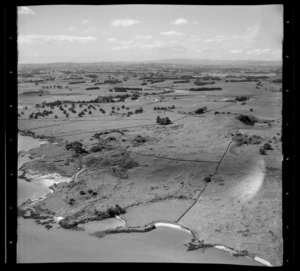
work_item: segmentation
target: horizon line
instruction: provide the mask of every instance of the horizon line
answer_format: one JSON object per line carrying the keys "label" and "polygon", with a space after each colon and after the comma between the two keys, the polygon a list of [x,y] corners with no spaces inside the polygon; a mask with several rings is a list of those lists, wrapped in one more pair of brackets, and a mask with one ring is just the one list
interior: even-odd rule
{"label": "horizon line", "polygon": [[212,61],[235,62],[239,61],[256,62],[280,62],[284,61],[282,59],[274,60],[263,60],[243,59],[237,59],[233,60],[227,59],[229,60],[219,59],[198,59],[178,58],[172,58],[168,59],[150,60],[114,60],[116,61],[111,60],[107,61],[103,60],[97,61],[67,61],[47,62],[20,62],[16,63],[19,65],[20,64],[66,64],[70,63],[87,64],[108,63],[121,63],[132,62],[137,63],[154,62],[158,62],[174,60],[196,61]]}

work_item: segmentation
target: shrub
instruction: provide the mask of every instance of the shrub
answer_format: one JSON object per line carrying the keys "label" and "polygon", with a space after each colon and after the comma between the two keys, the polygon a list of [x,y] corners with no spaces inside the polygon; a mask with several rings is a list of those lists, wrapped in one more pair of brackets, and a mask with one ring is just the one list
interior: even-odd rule
{"label": "shrub", "polygon": [[200,108],[195,111],[196,114],[202,114],[206,112],[207,111],[207,107],[202,107],[204,108]]}
{"label": "shrub", "polygon": [[250,98],[243,96],[239,96],[241,97],[236,97],[235,100],[238,101],[243,102],[249,99]]}
{"label": "shrub", "polygon": [[272,144],[266,143],[265,143],[263,147],[264,150],[273,150],[272,146],[270,145]]}
{"label": "shrub", "polygon": [[259,153],[262,155],[266,155],[267,154],[265,150],[261,148],[260,150],[259,148]]}
{"label": "shrub", "polygon": [[251,115],[240,115],[236,118],[245,124],[248,125],[254,126],[254,125],[258,120],[257,118]]}
{"label": "shrub", "polygon": [[166,125],[171,124],[171,120],[167,117],[163,118],[161,118],[158,116],[157,115],[156,122],[157,123],[161,125]]}

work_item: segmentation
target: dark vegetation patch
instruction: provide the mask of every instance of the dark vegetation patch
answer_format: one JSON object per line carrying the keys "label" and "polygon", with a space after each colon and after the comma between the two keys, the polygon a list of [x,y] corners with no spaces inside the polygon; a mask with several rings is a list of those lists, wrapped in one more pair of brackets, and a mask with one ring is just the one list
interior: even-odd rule
{"label": "dark vegetation patch", "polygon": [[267,155],[266,149],[265,151],[262,147],[261,149],[260,147],[259,152],[261,155]]}
{"label": "dark vegetation patch", "polygon": [[188,83],[191,81],[189,80],[178,80],[180,81],[176,81],[172,82],[175,84],[180,83]]}
{"label": "dark vegetation patch", "polygon": [[215,81],[208,82],[196,81],[195,80],[194,84],[200,86],[210,84],[215,84]]}
{"label": "dark vegetation patch", "polygon": [[133,139],[132,142],[134,147],[139,146],[141,144],[143,144],[147,142],[148,140],[149,139],[140,135],[136,135]]}
{"label": "dark vegetation patch", "polygon": [[86,90],[92,90],[101,89],[99,87],[87,87]]}
{"label": "dark vegetation patch", "polygon": [[203,107],[198,109],[195,111],[195,114],[202,114],[206,112],[207,111],[207,107]]}
{"label": "dark vegetation patch", "polygon": [[122,178],[126,178],[128,177],[127,170],[139,166],[139,165],[134,159],[130,157],[129,153],[125,150],[119,149],[116,149],[107,151],[103,152],[100,152],[96,154],[92,153],[83,157],[82,162],[87,168],[108,168],[114,176]]}
{"label": "dark vegetation patch", "polygon": [[175,109],[175,105],[171,106],[165,107],[154,107],[155,112],[157,110],[168,110]]}
{"label": "dark vegetation patch", "polygon": [[233,139],[236,144],[237,147],[241,146],[245,144],[249,145],[253,145],[260,144],[262,142],[262,138],[261,137],[256,135],[250,136],[246,135],[248,134],[243,134],[239,133]]}
{"label": "dark vegetation patch", "polygon": [[70,85],[73,84],[79,84],[87,82],[85,81],[77,81],[73,82],[69,82],[68,84]]}
{"label": "dark vegetation patch", "polygon": [[164,119],[162,116],[162,118],[158,116],[157,115],[156,123],[160,124],[161,125],[168,125],[172,123],[170,119],[168,117],[164,117]]}
{"label": "dark vegetation patch", "polygon": [[251,115],[246,115],[240,114],[242,115],[237,116],[237,119],[244,123],[244,124],[254,126],[255,123],[260,121],[255,117]]}
{"label": "dark vegetation patch", "polygon": [[83,147],[82,143],[78,141],[73,141],[75,142],[67,143],[65,146],[67,150],[71,150],[75,152],[77,154],[87,153],[87,152]]}
{"label": "dark vegetation patch", "polygon": [[236,97],[235,100],[238,101],[243,102],[249,100],[249,98],[245,96],[238,96],[240,97]]}
{"label": "dark vegetation patch", "polygon": [[218,87],[212,88],[214,87],[210,88],[208,87],[205,87],[201,88],[190,88],[189,91],[209,91],[218,90],[222,90],[222,88]]}
{"label": "dark vegetation patch", "polygon": [[265,143],[263,147],[264,150],[273,150],[273,148],[270,143]]}
{"label": "dark vegetation patch", "polygon": [[93,138],[98,139],[103,135],[105,135],[113,133],[118,133],[122,135],[126,135],[125,134],[124,132],[128,131],[124,129],[122,130],[117,129],[113,129],[111,130],[97,133],[92,136]]}

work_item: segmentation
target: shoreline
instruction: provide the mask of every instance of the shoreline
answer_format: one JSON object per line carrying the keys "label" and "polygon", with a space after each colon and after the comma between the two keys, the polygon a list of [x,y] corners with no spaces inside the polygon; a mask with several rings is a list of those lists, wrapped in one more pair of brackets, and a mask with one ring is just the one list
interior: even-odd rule
{"label": "shoreline", "polygon": [[[262,157],[266,162],[266,166],[261,184],[253,193],[256,197],[254,201],[233,202],[233,197],[237,195],[238,189],[234,190],[236,184],[240,183],[242,189],[259,183],[249,181],[239,176],[240,171],[247,176],[252,172],[242,165],[242,161],[247,161],[249,169],[261,170],[255,162],[249,162],[249,157],[257,155],[259,146],[244,146],[238,149],[234,143],[229,147],[230,131],[247,129],[252,133],[258,134],[257,127],[245,127],[235,119],[232,115],[241,113],[232,112],[228,115],[213,115],[214,108],[209,104],[208,118],[197,120],[192,119],[178,127],[146,127],[139,130],[142,135],[155,136],[155,143],[162,143],[161,147],[156,148],[150,141],[147,145],[138,143],[136,147],[129,146],[128,154],[144,152],[159,153],[160,151],[171,156],[175,153],[172,148],[178,148],[177,152],[183,157],[192,159],[182,161],[164,160],[155,157],[137,156],[133,157],[143,166],[129,169],[129,177],[124,174],[124,178],[111,174],[110,165],[115,165],[108,159],[107,174],[103,171],[101,166],[82,168],[72,175],[74,182],[79,181],[78,186],[66,186],[57,193],[52,192],[34,203],[43,210],[55,212],[56,208],[64,212],[74,211],[73,221],[80,223],[95,220],[96,212],[105,212],[117,203],[126,209],[133,206],[128,222],[138,225],[143,225],[141,221],[163,223],[164,218],[176,221],[172,216],[189,211],[182,222],[188,232],[190,227],[195,236],[197,234],[207,241],[207,247],[215,246],[237,256],[251,255],[254,260],[263,261],[267,266],[271,263],[261,259],[263,255],[275,265],[281,264],[279,241],[280,235],[277,227],[267,225],[274,225],[273,220],[280,219],[277,215],[280,206],[276,205],[277,195],[280,188],[277,174],[270,175],[272,168],[277,168],[276,160],[278,155],[277,141],[271,142],[276,151],[273,155]],[[70,124],[70,130],[61,131],[58,125],[53,128],[39,128],[39,133],[53,134],[57,131],[63,137],[65,132],[69,137],[67,141],[77,140],[81,141],[85,147],[95,143],[94,139],[70,134],[76,129],[75,124]],[[125,142],[122,146],[131,140],[130,136],[138,134],[134,129],[124,135],[113,134],[115,141],[107,142],[116,148],[115,142]],[[45,159],[54,168],[59,168],[67,156],[59,157],[59,152]],[[202,129],[210,126],[212,121],[214,125],[212,132],[222,133],[226,136],[217,139],[220,144],[214,145],[216,138],[214,134],[208,134],[211,141],[205,139],[207,129]],[[184,200],[194,200],[195,191],[201,195],[200,199],[196,201],[191,210],[187,209]],[[194,165],[193,159],[200,157],[216,161],[215,165],[199,163]],[[268,127],[263,127],[267,132],[262,131],[264,143],[272,139],[276,132],[268,131]],[[90,152],[86,157],[92,159],[87,161],[102,161],[101,153],[94,154]],[[200,138],[196,138],[188,145],[188,135],[192,133],[202,133]],[[68,205],[66,198],[75,198],[74,207]],[[37,136],[28,130],[24,130],[26,135],[31,134],[33,138],[44,138],[44,136]],[[77,129],[88,132],[88,125],[84,124]],[[96,196],[92,197],[87,191],[91,189],[97,192]],[[239,102],[228,106],[239,109]],[[231,214],[237,216],[234,224],[230,218]],[[204,181],[207,176],[212,176],[209,184]],[[256,229],[262,224],[260,234],[256,235]],[[218,173],[214,175],[216,163],[220,169]],[[205,246],[202,242],[196,243],[191,246]],[[117,123],[107,129],[119,128]],[[186,147],[191,147],[194,151],[186,152]],[[181,149],[182,139],[186,142]],[[258,218],[259,222],[253,221],[253,217]],[[230,249],[236,245],[239,250]],[[169,112],[171,120],[174,113]],[[133,218],[141,214],[142,218]],[[173,180],[177,175],[180,179]],[[232,190],[232,195],[226,192]],[[276,233],[271,236],[268,232]],[[255,255],[248,251],[257,252]],[[273,182],[266,181],[271,178]],[[180,99],[175,101],[180,104]],[[216,205],[216,210],[211,212]],[[214,213],[210,218],[209,213]],[[269,224],[268,219],[273,219]],[[199,122],[199,126],[193,125]],[[230,124],[228,130],[226,124]],[[168,200],[174,198],[174,202]],[[179,131],[174,133],[173,129]],[[106,198],[101,196],[107,194]]]}

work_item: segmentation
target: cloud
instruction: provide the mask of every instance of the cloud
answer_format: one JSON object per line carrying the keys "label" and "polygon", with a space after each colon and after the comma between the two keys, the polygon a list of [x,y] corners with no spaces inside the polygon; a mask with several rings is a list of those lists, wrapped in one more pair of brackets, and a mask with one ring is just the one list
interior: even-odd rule
{"label": "cloud", "polygon": [[170,31],[166,32],[161,32],[160,35],[173,36],[180,36],[185,35],[183,33],[175,31]]}
{"label": "cloud", "polygon": [[213,39],[204,39],[203,42],[210,43],[216,41]]}
{"label": "cloud", "polygon": [[233,49],[234,50],[230,50],[230,53],[234,54],[238,54],[244,51],[241,50]]}
{"label": "cloud", "polygon": [[130,40],[128,41],[123,41],[119,42],[119,46],[115,46],[110,49],[113,50],[118,51],[123,50],[134,49],[138,48],[143,49],[151,49],[163,47],[165,44],[164,42],[160,41],[155,41],[151,43],[135,42],[134,40]]}
{"label": "cloud", "polygon": [[183,53],[187,51],[187,48],[184,46],[178,45],[180,46],[170,46],[166,45],[164,46],[156,47],[155,50],[160,53]]}
{"label": "cloud", "polygon": [[74,27],[70,27],[65,30],[72,31],[73,31],[77,29]]}
{"label": "cloud", "polygon": [[82,43],[98,40],[94,37],[77,37],[73,36],[57,35],[22,35],[18,37],[18,42],[24,44],[44,43],[57,42],[84,42]]}
{"label": "cloud", "polygon": [[85,31],[84,29],[84,33],[87,33],[96,31],[96,27],[92,26],[88,27]]}
{"label": "cloud", "polygon": [[207,53],[213,53],[217,51],[214,49],[203,49],[202,52]]}
{"label": "cloud", "polygon": [[90,20],[86,20],[86,19],[81,22],[84,24],[91,23],[91,21]]}
{"label": "cloud", "polygon": [[24,6],[23,7],[19,7],[18,10],[18,14],[23,15],[35,15],[35,12],[29,8]]}
{"label": "cloud", "polygon": [[251,55],[261,55],[261,54],[270,52],[271,51],[268,47],[268,49],[256,49],[247,51],[246,54]]}
{"label": "cloud", "polygon": [[198,37],[200,36],[195,35],[191,35],[191,38],[190,38],[186,41],[191,42],[197,42],[202,41],[202,38]]}
{"label": "cloud", "polygon": [[189,22],[185,19],[181,18],[174,21],[171,21],[171,24],[180,25],[186,24]]}
{"label": "cloud", "polygon": [[196,21],[194,21],[193,24],[198,24],[198,22]]}
{"label": "cloud", "polygon": [[136,20],[130,19],[125,19],[123,20],[116,20],[112,22],[112,26],[115,27],[119,26],[126,27],[141,23],[141,22]]}
{"label": "cloud", "polygon": [[252,31],[253,29],[254,28],[251,27],[247,28],[247,31]]}
{"label": "cloud", "polygon": [[108,39],[107,40],[107,41],[112,42],[116,42],[118,40],[115,38],[110,38]]}
{"label": "cloud", "polygon": [[135,39],[145,39],[146,40],[153,39],[153,36],[149,35],[139,35],[135,36]]}

